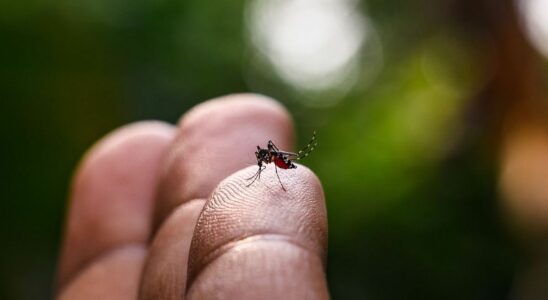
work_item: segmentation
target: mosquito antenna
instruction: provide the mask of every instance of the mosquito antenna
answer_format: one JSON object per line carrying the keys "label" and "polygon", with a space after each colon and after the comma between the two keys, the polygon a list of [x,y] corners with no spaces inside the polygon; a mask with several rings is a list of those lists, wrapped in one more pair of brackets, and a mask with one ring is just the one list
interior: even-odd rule
{"label": "mosquito antenna", "polygon": [[310,141],[309,142],[306,146],[297,153],[298,155],[298,157],[294,160],[299,160],[309,155],[314,149],[317,145],[316,138],[316,132],[314,131]]}

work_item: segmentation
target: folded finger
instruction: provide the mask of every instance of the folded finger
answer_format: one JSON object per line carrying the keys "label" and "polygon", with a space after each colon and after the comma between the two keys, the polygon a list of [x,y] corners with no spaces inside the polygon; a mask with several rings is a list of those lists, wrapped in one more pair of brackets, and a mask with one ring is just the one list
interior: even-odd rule
{"label": "folded finger", "polygon": [[179,132],[165,162],[159,189],[160,193],[156,205],[156,224],[161,223],[164,219],[177,205],[193,199],[207,198],[215,186],[228,175],[248,165],[256,164],[254,153],[257,145],[265,145],[270,138],[285,148],[290,148],[293,143],[293,130],[292,121],[285,109],[275,101],[264,96],[249,94],[236,94],[208,101],[197,106],[182,117],[179,126]]}
{"label": "folded finger", "polygon": [[160,163],[161,159],[174,136],[173,126],[158,122],[142,122],[123,127],[110,134],[95,145],[86,155],[76,173],[72,190],[59,269],[59,285],[63,286],[98,258],[116,248],[131,245],[145,245],[150,236],[153,205]]}

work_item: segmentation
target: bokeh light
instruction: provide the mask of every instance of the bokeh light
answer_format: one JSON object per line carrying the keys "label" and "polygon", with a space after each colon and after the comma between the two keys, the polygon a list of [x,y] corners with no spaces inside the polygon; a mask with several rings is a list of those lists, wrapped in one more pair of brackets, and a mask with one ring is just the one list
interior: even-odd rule
{"label": "bokeh light", "polygon": [[[374,29],[364,16],[356,8],[359,2],[351,0],[283,0],[279,1],[255,0],[250,3],[247,12],[247,21],[252,43],[261,54],[263,54],[281,78],[287,83],[300,90],[312,92],[318,92],[335,89],[343,91],[351,87],[359,77],[361,63],[360,52],[364,43],[378,41],[373,38],[375,34]],[[336,100],[336,96],[331,98],[329,102]]]}
{"label": "bokeh light", "polygon": [[548,1],[544,0],[515,0],[521,12],[521,18],[526,32],[533,45],[548,58]]}

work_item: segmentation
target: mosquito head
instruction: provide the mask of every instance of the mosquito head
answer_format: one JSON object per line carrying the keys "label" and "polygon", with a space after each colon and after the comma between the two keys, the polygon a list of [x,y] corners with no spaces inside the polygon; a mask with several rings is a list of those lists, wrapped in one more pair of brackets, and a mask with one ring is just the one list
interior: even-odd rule
{"label": "mosquito head", "polygon": [[257,151],[255,153],[257,160],[257,161],[259,164],[263,162],[267,163],[270,162],[271,158],[271,155],[269,150],[267,149],[263,149],[259,147],[257,147]]}

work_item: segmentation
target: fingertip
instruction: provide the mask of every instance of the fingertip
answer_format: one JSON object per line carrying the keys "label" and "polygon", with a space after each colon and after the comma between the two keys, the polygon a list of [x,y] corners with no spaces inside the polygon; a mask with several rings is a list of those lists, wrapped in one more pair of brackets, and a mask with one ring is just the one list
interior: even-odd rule
{"label": "fingertip", "polygon": [[209,135],[213,138],[220,136],[225,140],[241,141],[253,141],[253,143],[265,143],[270,139],[276,140],[278,145],[286,149],[291,149],[294,143],[293,120],[286,108],[279,102],[267,96],[249,93],[240,93],[220,97],[200,103],[183,115],[178,123],[181,130],[181,135],[188,139],[196,134],[203,138]]}
{"label": "fingertip", "polygon": [[74,175],[67,218],[59,270],[59,285],[63,285],[88,263],[110,249],[127,244],[145,243],[150,232],[151,214],[161,158],[174,137],[175,127],[165,123],[154,121],[147,121],[127,125],[112,132],[97,142],[84,156]]}
{"label": "fingertip", "polygon": [[273,166],[269,165],[262,173],[260,179],[249,186],[248,178],[257,172],[256,166],[246,168],[235,173],[222,181],[214,191],[203,209],[196,226],[191,246],[189,262],[189,285],[200,276],[201,272],[220,257],[232,251],[236,245],[266,241],[282,242],[290,247],[297,246],[318,259],[324,267],[327,248],[327,216],[322,186],[317,176],[309,169],[301,165],[292,170],[279,170],[279,177],[285,188],[280,185]]}
{"label": "fingertip", "polygon": [[236,93],[212,99],[201,103],[195,106],[181,117],[178,123],[180,127],[191,127],[195,124],[199,124],[202,122],[210,122],[215,121],[212,117],[220,117],[227,116],[233,118],[266,115],[270,118],[274,118],[280,125],[292,131],[292,120],[290,115],[286,108],[274,99],[264,95],[249,93]]}
{"label": "fingertip", "polygon": [[151,120],[149,121],[141,121],[125,125],[112,131],[100,139],[95,143],[85,152],[76,169],[75,176],[75,180],[80,175],[85,174],[88,168],[94,165],[94,162],[109,154],[115,149],[121,145],[128,143],[131,143],[136,140],[147,140],[152,143],[156,141],[162,142],[165,141],[171,141],[175,135],[176,127],[164,122]]}

